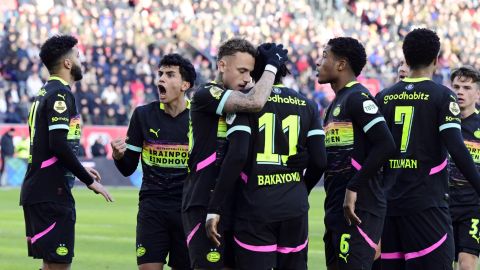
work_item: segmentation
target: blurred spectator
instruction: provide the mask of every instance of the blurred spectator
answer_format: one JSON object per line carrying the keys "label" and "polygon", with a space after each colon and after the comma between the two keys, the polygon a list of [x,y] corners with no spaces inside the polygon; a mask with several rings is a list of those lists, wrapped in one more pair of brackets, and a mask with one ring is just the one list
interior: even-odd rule
{"label": "blurred spectator", "polygon": [[15,151],[13,141],[13,137],[15,130],[14,128],[11,128],[5,132],[0,140],[1,154],[1,168],[0,172],[3,174],[5,166],[6,159],[7,157],[11,157],[13,156]]}
{"label": "blurred spectator", "polygon": [[[366,48],[368,63],[358,80],[373,80],[372,87],[383,89],[396,80],[398,67],[402,57],[401,42],[406,33],[417,27],[433,28],[441,38],[442,50],[439,60],[439,70],[434,80],[448,84],[449,70],[461,63],[480,67],[480,1],[420,0],[403,1],[327,0],[312,1],[262,0],[249,1],[245,0],[187,1],[164,0],[160,1],[115,1],[54,1],[38,6],[35,1],[16,1],[12,8],[6,7],[0,11],[0,25],[4,26],[0,34],[0,112],[5,112],[7,107],[10,114],[22,112],[16,108],[25,93],[31,100],[41,86],[40,80],[45,80],[38,56],[39,46],[49,35],[59,32],[70,32],[78,37],[84,77],[76,92],[77,104],[83,107],[88,105],[92,124],[103,125],[107,119],[102,117],[111,105],[124,105],[127,116],[137,107],[158,98],[154,79],[157,65],[162,56],[169,53],[177,52],[191,59],[198,73],[198,83],[203,83],[213,79],[218,45],[231,36],[242,36],[257,44],[268,42],[282,43],[289,49],[291,77],[284,81],[307,96],[311,96],[324,107],[333,96],[330,87],[316,84],[315,65],[327,41],[334,36],[351,36],[360,40]],[[13,122],[24,121],[23,117],[10,116],[6,118]]]}
{"label": "blurred spectator", "polygon": [[103,145],[103,140],[101,136],[99,136],[91,147],[91,152],[93,157],[105,157],[106,155],[106,149],[104,143]]}

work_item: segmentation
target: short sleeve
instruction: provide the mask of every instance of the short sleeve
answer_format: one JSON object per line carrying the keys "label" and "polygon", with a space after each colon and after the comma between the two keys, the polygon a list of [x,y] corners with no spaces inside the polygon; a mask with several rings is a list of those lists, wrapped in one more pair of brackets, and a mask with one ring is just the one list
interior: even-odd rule
{"label": "short sleeve", "polygon": [[347,109],[352,120],[363,129],[364,133],[367,133],[375,124],[382,122],[386,122],[383,116],[380,112],[379,108],[374,98],[370,94],[363,92],[359,91],[351,94],[348,100]]}
{"label": "short sleeve", "polygon": [[75,117],[72,112],[75,112],[75,103],[73,95],[67,91],[58,90],[53,93],[47,97],[45,108],[46,113],[47,117],[49,131],[54,130],[63,129],[69,131],[70,119],[71,117]]}
{"label": "short sleeve", "polygon": [[223,114],[223,110],[226,102],[228,98],[232,92],[232,90],[226,90],[216,85],[209,84],[204,86],[198,90],[195,94],[193,98],[192,105],[198,109],[196,110],[207,112],[214,113],[220,116]]}
{"label": "short sleeve", "polygon": [[136,108],[133,113],[130,121],[127,133],[127,139],[126,141],[127,145],[127,149],[138,153],[142,152],[143,142],[144,141],[143,134],[143,130],[141,126],[141,123],[139,119],[139,108]]}
{"label": "short sleeve", "polygon": [[439,121],[439,130],[440,132],[446,129],[452,128],[456,128],[461,129],[460,108],[457,102],[457,98],[455,94],[451,91],[446,88],[437,106],[440,108],[438,117]]}
{"label": "short sleeve", "polygon": [[313,117],[310,123],[307,135],[307,139],[308,137],[317,136],[325,136],[325,133],[322,127],[318,109],[316,103],[310,102],[309,100],[308,105],[313,112]]}
{"label": "short sleeve", "polygon": [[226,134],[228,139],[228,136],[235,132],[245,132],[251,135],[252,133],[248,114],[242,113],[229,113],[231,114],[227,114],[226,118],[227,128],[227,132]]}

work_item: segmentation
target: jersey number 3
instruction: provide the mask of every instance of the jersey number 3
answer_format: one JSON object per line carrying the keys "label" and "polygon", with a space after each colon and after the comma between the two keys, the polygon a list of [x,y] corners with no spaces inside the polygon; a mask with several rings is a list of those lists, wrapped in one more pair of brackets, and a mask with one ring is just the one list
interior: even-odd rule
{"label": "jersey number 3", "polygon": [[395,109],[395,114],[394,118],[395,124],[403,125],[402,130],[401,142],[400,147],[401,152],[404,153],[408,150],[407,149],[409,143],[410,135],[413,119],[414,111],[414,107],[412,106],[396,106]]}
{"label": "jersey number 3", "polygon": [[298,142],[300,121],[300,117],[297,115],[290,115],[282,120],[282,130],[284,133],[288,133],[288,148],[289,150],[288,155],[283,155],[275,154],[275,122],[276,115],[272,113],[264,113],[259,119],[259,132],[264,131],[265,136],[264,145],[264,153],[257,153],[257,163],[262,164],[272,164],[276,165],[285,164],[289,156],[297,153],[296,146]]}

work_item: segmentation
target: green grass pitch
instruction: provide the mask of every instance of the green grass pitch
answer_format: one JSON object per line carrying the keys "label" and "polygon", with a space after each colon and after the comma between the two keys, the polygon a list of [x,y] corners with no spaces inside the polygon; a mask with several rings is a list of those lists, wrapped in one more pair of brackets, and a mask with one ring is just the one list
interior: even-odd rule
{"label": "green grass pitch", "polygon": [[[112,203],[106,203],[102,197],[84,188],[74,188],[74,196],[76,200],[77,215],[75,249],[75,254],[72,269],[93,269],[98,270],[102,269],[129,270],[136,269],[135,234],[135,229],[138,199],[138,190],[131,188],[109,188],[116,201]],[[27,257],[27,253],[25,237],[25,231],[22,208],[18,205],[19,197],[19,189],[2,188],[0,192],[0,269],[7,270],[39,269],[41,261]],[[312,193],[310,197],[311,208],[310,212],[309,269],[319,270],[324,269],[324,251],[322,238],[324,230],[323,223],[323,205],[324,195],[323,188],[316,188]]]}

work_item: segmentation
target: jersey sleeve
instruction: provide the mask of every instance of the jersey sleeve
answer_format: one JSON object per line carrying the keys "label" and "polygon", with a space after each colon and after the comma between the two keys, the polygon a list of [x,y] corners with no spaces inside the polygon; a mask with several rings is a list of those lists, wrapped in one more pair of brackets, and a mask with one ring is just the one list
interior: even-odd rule
{"label": "jersey sleeve", "polygon": [[439,110],[437,118],[439,123],[438,124],[440,132],[446,129],[452,128],[456,128],[461,130],[460,108],[457,102],[457,98],[455,94],[451,91],[446,88],[440,100],[438,105],[440,109]]}
{"label": "jersey sleeve", "polygon": [[379,108],[375,100],[371,95],[364,92],[356,92],[351,94],[348,100],[347,107],[350,116],[353,121],[363,129],[364,133],[366,133],[375,125],[381,122],[386,122],[383,116],[380,112]]}
{"label": "jersey sleeve", "polygon": [[139,109],[140,108],[136,108],[133,113],[130,121],[127,133],[127,137],[126,141],[127,145],[127,149],[128,149],[135,152],[140,153],[142,152],[143,142],[144,141],[142,128],[141,125],[139,114],[140,114]]}
{"label": "jersey sleeve", "polygon": [[229,113],[231,114],[227,114],[226,118],[227,126],[227,138],[232,134],[235,132],[245,132],[251,135],[251,129],[248,115],[244,113]]}
{"label": "jersey sleeve", "polygon": [[313,112],[313,117],[311,122],[310,123],[307,135],[307,139],[313,136],[325,136],[325,133],[322,127],[322,126],[318,109],[317,105],[314,103],[309,101],[308,104],[310,108]]}
{"label": "jersey sleeve", "polygon": [[226,102],[228,98],[232,92],[232,90],[225,90],[218,86],[214,85],[207,85],[197,91],[194,96],[193,101],[199,109],[201,111],[209,112],[214,113],[221,116],[223,114],[223,110]]}
{"label": "jersey sleeve", "polygon": [[69,131],[70,118],[76,116],[71,113],[75,111],[75,103],[73,95],[67,91],[63,91],[59,89],[47,97],[46,105],[46,112],[48,124],[49,131],[61,129]]}

